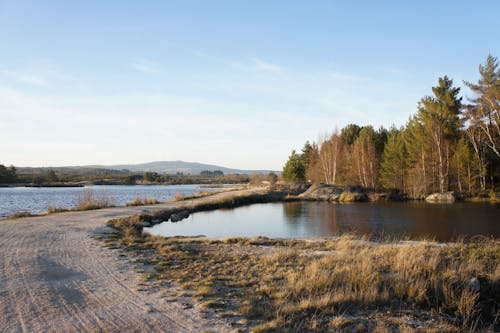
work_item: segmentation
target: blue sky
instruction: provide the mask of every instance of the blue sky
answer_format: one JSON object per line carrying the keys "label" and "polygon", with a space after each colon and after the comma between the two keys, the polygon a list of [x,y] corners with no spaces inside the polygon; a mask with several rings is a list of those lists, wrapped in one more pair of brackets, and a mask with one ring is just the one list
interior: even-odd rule
{"label": "blue sky", "polygon": [[498,14],[500,10],[499,1],[112,1],[0,1],[0,164],[28,166],[137,163],[158,160],[177,160],[196,161],[238,168],[280,169],[292,149],[300,149],[306,140],[314,141],[323,134],[352,123],[380,126],[403,125],[415,111],[418,99],[430,93],[439,76],[448,75],[461,87],[463,80],[477,81],[477,68],[489,53],[500,57]]}

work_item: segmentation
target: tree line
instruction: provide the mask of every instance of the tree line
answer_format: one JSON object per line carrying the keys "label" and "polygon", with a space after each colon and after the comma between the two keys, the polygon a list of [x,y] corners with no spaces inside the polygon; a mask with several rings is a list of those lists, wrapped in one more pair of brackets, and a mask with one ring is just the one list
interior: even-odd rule
{"label": "tree line", "polygon": [[0,164],[0,184],[6,184],[15,183],[17,180],[17,171],[15,167],[13,166],[7,167],[4,165]]}
{"label": "tree line", "polygon": [[494,191],[500,175],[500,71],[497,58],[489,54],[485,63],[479,66],[479,80],[475,83],[463,82],[472,91],[472,97],[465,100],[460,94],[460,88],[453,85],[453,80],[446,76],[439,78],[436,86],[432,87],[432,94],[424,97],[419,101],[416,113],[412,115],[404,126],[374,129],[373,126],[361,126],[350,124],[340,130],[336,129],[313,143],[306,142],[300,153],[293,150],[283,169],[282,177],[287,181],[305,181],[338,185],[360,185],[367,188],[378,189],[395,189],[414,198],[419,198],[433,192],[443,192],[452,190],[465,195],[476,195]]}

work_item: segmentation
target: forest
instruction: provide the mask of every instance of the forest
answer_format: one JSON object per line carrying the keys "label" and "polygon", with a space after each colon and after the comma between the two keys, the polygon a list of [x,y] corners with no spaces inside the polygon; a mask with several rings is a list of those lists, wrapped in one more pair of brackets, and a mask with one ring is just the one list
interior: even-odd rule
{"label": "forest", "polygon": [[455,86],[453,80],[447,76],[439,78],[436,86],[432,87],[432,94],[419,99],[417,109],[404,126],[374,129],[371,125],[361,126],[350,124],[320,137],[317,142],[306,142],[300,152],[292,151],[283,169],[282,177],[288,182],[299,182],[322,183],[336,185],[358,185],[372,189],[391,189],[405,194],[411,198],[421,198],[431,193],[453,191],[464,196],[495,196],[500,176],[500,71],[497,57],[489,55],[484,64],[479,64],[479,78],[477,82],[464,81],[464,85],[470,90],[471,96],[462,97],[460,88]]}

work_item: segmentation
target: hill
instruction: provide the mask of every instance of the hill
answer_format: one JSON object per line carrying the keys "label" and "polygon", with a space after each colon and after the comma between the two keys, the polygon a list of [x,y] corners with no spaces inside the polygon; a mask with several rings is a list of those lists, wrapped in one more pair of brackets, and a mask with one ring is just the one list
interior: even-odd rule
{"label": "hill", "polygon": [[93,168],[119,170],[128,170],[132,172],[144,172],[146,171],[155,172],[163,174],[171,174],[182,173],[186,175],[190,174],[193,175],[197,175],[206,170],[211,171],[219,170],[226,174],[267,174],[273,170],[245,170],[229,168],[220,166],[195,162],[175,161],[155,161],[146,163],[136,164],[108,165],[98,165],[84,166],[84,168]]}

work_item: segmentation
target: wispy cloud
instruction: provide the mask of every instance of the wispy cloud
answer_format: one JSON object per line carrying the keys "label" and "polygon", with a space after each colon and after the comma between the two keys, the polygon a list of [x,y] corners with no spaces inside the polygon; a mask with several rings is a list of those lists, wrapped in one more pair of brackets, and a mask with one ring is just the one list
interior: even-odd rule
{"label": "wispy cloud", "polygon": [[372,79],[371,77],[358,75],[349,74],[333,71],[328,72],[328,74],[331,78],[338,81],[347,82],[371,81]]}
{"label": "wispy cloud", "polygon": [[141,72],[149,74],[159,73],[159,69],[158,67],[155,63],[148,59],[144,58],[135,58],[130,62],[129,66],[134,69]]}
{"label": "wispy cloud", "polygon": [[280,72],[284,70],[284,68],[275,64],[270,63],[256,57],[254,57],[250,58],[251,61],[253,66],[251,67],[255,70],[261,71],[276,72]]}
{"label": "wispy cloud", "polygon": [[51,69],[44,69],[22,70],[13,69],[11,70],[6,70],[0,71],[0,75],[8,79],[35,87],[44,88],[52,87],[63,84],[66,86],[70,85],[73,87],[78,87],[81,89],[87,89],[84,83],[76,77],[62,71]]}
{"label": "wispy cloud", "polygon": [[1,72],[8,77],[17,81],[31,85],[41,87],[45,86],[49,83],[46,77],[42,75],[37,73],[20,72],[14,71],[6,70]]}

